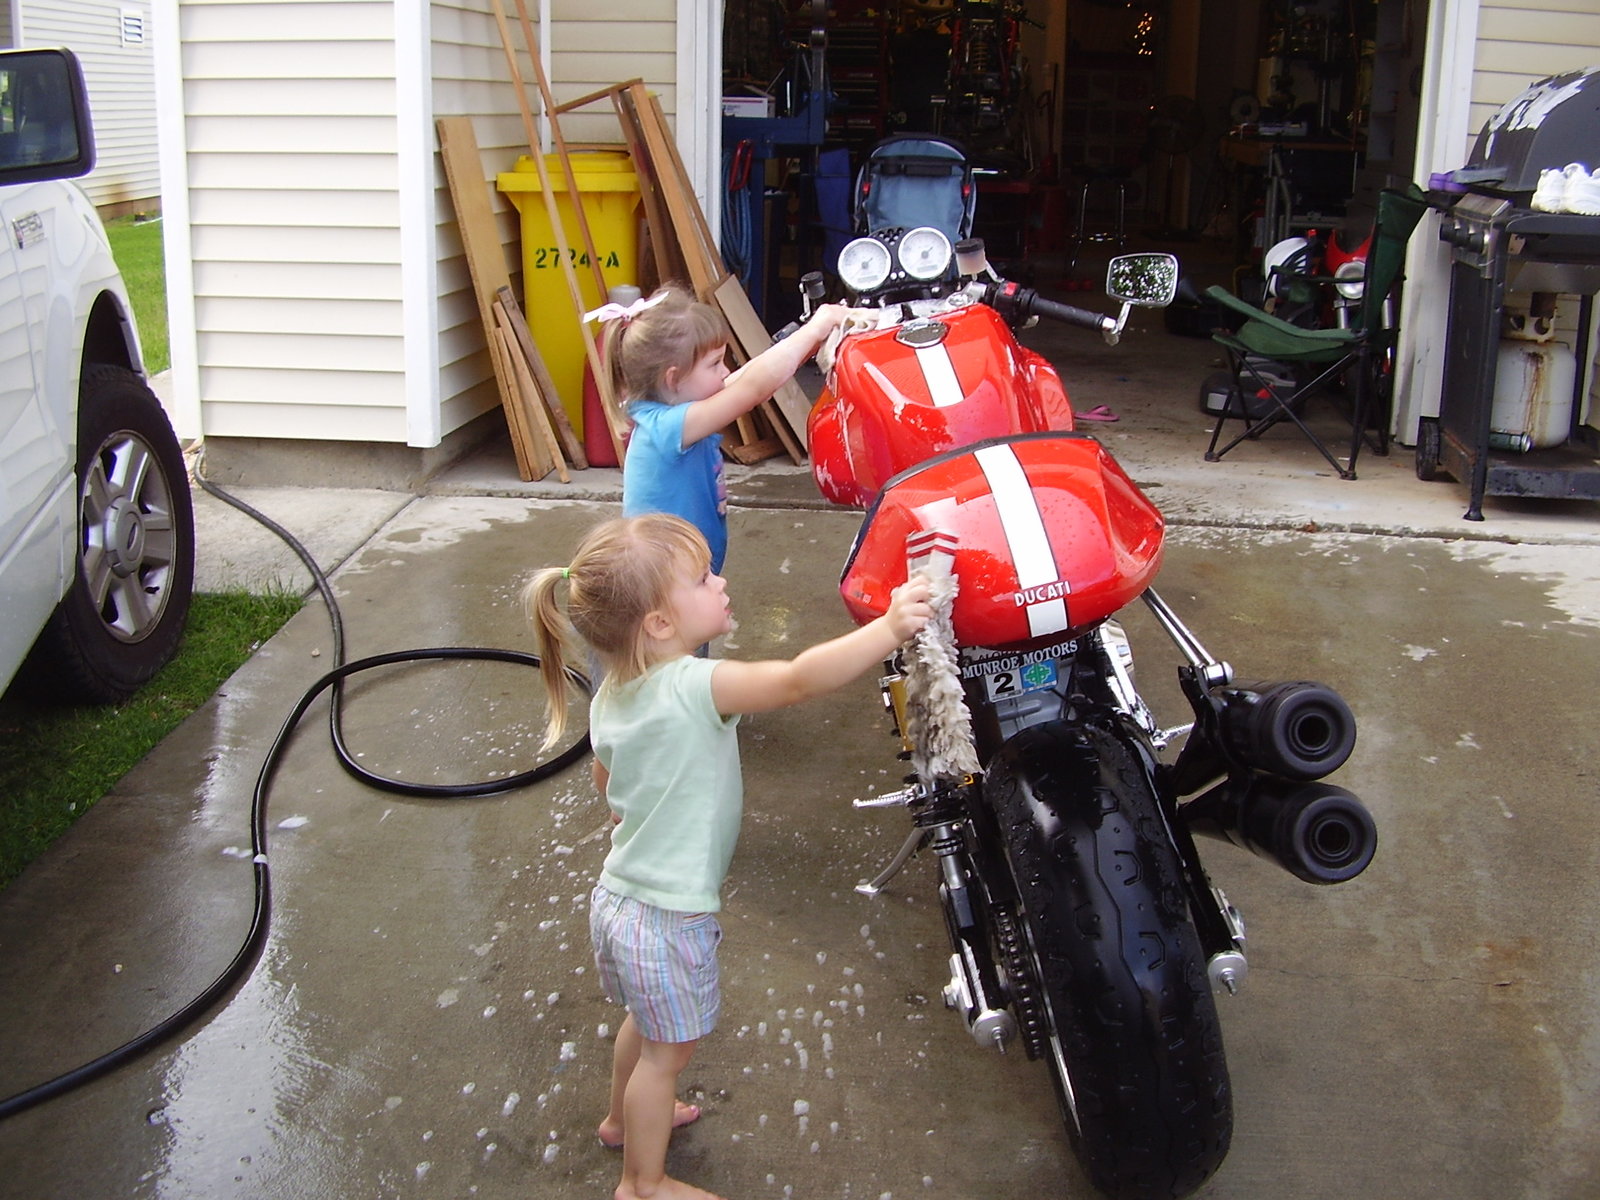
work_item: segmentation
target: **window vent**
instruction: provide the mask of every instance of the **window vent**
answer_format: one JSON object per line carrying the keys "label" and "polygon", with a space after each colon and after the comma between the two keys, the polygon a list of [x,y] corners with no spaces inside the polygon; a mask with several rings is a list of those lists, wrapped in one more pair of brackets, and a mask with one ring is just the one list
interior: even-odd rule
{"label": "window vent", "polygon": [[121,9],[120,17],[121,42],[123,46],[134,46],[143,45],[145,41],[145,15],[143,11],[131,9]]}

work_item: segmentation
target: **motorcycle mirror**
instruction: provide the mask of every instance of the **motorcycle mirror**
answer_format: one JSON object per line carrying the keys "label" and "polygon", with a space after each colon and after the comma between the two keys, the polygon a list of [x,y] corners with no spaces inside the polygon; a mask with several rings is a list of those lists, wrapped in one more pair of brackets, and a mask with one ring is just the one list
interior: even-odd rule
{"label": "motorcycle mirror", "polygon": [[1126,305],[1142,307],[1166,307],[1175,298],[1179,277],[1179,263],[1175,256],[1168,253],[1140,253],[1113,257],[1108,266],[1105,291],[1109,297]]}

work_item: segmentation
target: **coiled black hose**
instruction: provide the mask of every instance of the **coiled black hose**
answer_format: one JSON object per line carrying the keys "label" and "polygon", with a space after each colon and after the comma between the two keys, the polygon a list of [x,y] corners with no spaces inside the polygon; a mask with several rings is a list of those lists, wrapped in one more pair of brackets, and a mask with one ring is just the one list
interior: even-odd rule
{"label": "coiled black hose", "polygon": [[[290,735],[318,696],[330,688],[330,736],[338,759],[348,773],[382,791],[429,798],[467,798],[494,795],[533,784],[561,772],[582,759],[591,749],[587,733],[557,756],[517,775],[474,783],[424,784],[382,776],[360,765],[346,745],[342,725],[342,683],[347,677],[368,670],[416,661],[464,659],[496,661],[539,668],[539,657],[521,651],[476,647],[434,647],[386,653],[345,663],[342,615],[327,579],[303,544],[277,522],[204,478],[198,462],[193,476],[203,490],[258,521],[285,542],[305,564],[326,607],[333,630],[335,666],[303,693],[271,743],[255,784],[251,810],[252,857],[254,872],[254,908],[249,932],[227,967],[202,991],[180,1009],[117,1048],[52,1079],[0,1101],[0,1121],[64,1094],[127,1064],[179,1032],[210,1010],[235,985],[253,970],[264,947],[270,918],[271,885],[267,854],[266,811],[271,785]],[[587,692],[591,685],[585,677],[569,670],[570,678]]]}

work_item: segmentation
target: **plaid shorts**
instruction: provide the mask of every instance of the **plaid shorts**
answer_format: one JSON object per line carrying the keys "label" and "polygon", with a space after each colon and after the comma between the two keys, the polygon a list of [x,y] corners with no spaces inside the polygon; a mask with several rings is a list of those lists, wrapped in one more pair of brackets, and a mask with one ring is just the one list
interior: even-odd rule
{"label": "plaid shorts", "polygon": [[598,972],[608,998],[627,1007],[643,1037],[656,1043],[694,1042],[714,1030],[720,1011],[719,972],[716,951],[723,933],[713,912],[689,914],[662,909],[615,893],[597,883],[591,897],[590,926]]}

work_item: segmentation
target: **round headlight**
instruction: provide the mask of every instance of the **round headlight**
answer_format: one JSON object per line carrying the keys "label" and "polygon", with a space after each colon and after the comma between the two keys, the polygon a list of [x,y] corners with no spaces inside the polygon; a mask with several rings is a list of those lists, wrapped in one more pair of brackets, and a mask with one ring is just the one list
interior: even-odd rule
{"label": "round headlight", "polygon": [[1334,287],[1341,297],[1350,301],[1358,300],[1362,297],[1364,290],[1365,262],[1357,258],[1341,263],[1334,273],[1336,281]]}
{"label": "round headlight", "polygon": [[838,270],[841,281],[852,291],[859,293],[877,288],[888,278],[892,264],[890,251],[882,242],[870,237],[854,239],[844,247],[838,259]]}
{"label": "round headlight", "polygon": [[952,256],[951,244],[945,234],[933,227],[918,227],[903,234],[898,247],[898,256],[902,267],[911,277],[921,281],[929,281],[940,278],[947,270]]}

